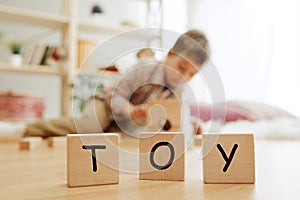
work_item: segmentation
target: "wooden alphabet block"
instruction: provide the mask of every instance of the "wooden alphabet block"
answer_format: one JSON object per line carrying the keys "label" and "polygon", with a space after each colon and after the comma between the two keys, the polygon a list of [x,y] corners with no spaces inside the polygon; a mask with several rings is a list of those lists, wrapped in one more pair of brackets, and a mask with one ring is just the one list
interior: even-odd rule
{"label": "wooden alphabet block", "polygon": [[85,186],[107,184],[115,184],[119,182],[119,135],[112,133],[106,133],[102,134],[71,134],[67,135],[67,183],[69,187],[81,186]]}
{"label": "wooden alphabet block", "polygon": [[194,145],[197,146],[201,146],[202,144],[202,135],[196,135],[194,138]]}
{"label": "wooden alphabet block", "polygon": [[20,142],[19,143],[19,150],[30,150],[42,145],[43,141],[42,137],[25,137],[27,138],[22,138]]}
{"label": "wooden alphabet block", "polygon": [[148,103],[148,113],[147,122],[149,129],[150,132],[160,131],[167,132],[176,132],[180,131],[181,125],[181,103],[178,99],[174,98],[175,99],[165,99],[153,100]]}
{"label": "wooden alphabet block", "polygon": [[255,183],[255,172],[254,149],[254,139],[253,134],[203,134],[203,147],[202,151],[203,165],[203,181],[206,183]]}
{"label": "wooden alphabet block", "polygon": [[180,181],[184,181],[185,176],[184,169],[185,171],[184,150],[184,135],[181,133],[174,133],[166,132],[157,134],[153,133],[147,133],[141,134],[139,147],[140,149],[140,174],[139,176],[140,180],[161,180]]}
{"label": "wooden alphabet block", "polygon": [[46,139],[47,145],[49,148],[53,148],[59,146],[66,146],[66,137],[51,137]]}

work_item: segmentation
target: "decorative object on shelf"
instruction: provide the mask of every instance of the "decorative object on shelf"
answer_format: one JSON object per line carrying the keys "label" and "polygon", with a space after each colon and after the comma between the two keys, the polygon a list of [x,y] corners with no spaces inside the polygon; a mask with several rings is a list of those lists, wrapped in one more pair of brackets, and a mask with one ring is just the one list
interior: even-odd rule
{"label": "decorative object on shelf", "polygon": [[1,43],[2,43],[8,46],[10,50],[11,55],[9,59],[10,64],[14,67],[20,67],[22,64],[22,57],[21,53],[22,47],[22,43],[20,42],[14,41],[14,40],[3,36],[3,34],[0,34],[0,39]]}
{"label": "decorative object on shelf", "polygon": [[41,118],[43,114],[44,108],[44,101],[43,97],[27,93],[25,93],[8,91],[6,92],[1,92],[0,95],[0,119],[16,120],[21,119],[28,119]]}
{"label": "decorative object on shelf", "polygon": [[92,6],[91,13],[91,17],[95,23],[100,23],[98,24],[105,23],[106,20],[105,19],[102,7],[100,7],[100,6],[96,4]]}
{"label": "decorative object on shelf", "polygon": [[94,5],[92,8],[92,12],[90,13],[95,14],[102,14],[103,13],[102,8],[98,5]]}
{"label": "decorative object on shelf", "polygon": [[12,42],[12,44],[10,45],[12,56],[11,54],[10,60],[10,64],[15,67],[20,67],[22,64],[22,56],[21,54],[22,44],[18,42]]}
{"label": "decorative object on shelf", "polygon": [[99,70],[101,70],[113,72],[117,72],[118,74],[119,70],[115,65],[110,65],[112,66],[108,66],[104,68],[99,68]]}
{"label": "decorative object on shelf", "polygon": [[65,63],[67,59],[67,49],[63,47],[59,46],[61,47],[53,47],[53,50],[46,61],[45,60],[45,65],[49,66],[58,67],[61,69],[64,67],[65,67]]}

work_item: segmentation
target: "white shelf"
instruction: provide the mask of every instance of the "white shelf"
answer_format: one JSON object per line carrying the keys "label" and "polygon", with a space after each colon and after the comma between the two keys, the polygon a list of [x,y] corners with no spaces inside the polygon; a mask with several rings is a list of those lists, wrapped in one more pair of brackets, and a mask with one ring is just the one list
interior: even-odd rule
{"label": "white shelf", "polygon": [[86,32],[99,33],[104,34],[102,33],[113,34],[117,34],[123,32],[132,30],[132,28],[124,27],[125,26],[120,26],[114,25],[116,26],[105,24],[107,25],[103,25],[92,22],[92,23],[88,21],[78,21],[79,31]]}
{"label": "white shelf", "polygon": [[76,75],[80,75],[93,76],[103,76],[101,75],[118,77],[120,76],[120,73],[118,72],[105,70],[97,69],[80,69],[80,70],[78,69],[76,73]]}
{"label": "white shelf", "polygon": [[21,73],[33,74],[46,75],[64,76],[67,76],[67,73],[62,71],[57,70],[50,67],[44,66],[24,65],[19,67],[15,67],[8,64],[0,64],[0,73],[2,72]]}
{"label": "white shelf", "polygon": [[34,25],[50,27],[55,28],[59,28],[66,27],[68,23],[68,18],[64,16],[58,16],[42,13],[43,12],[34,11],[18,8],[8,6],[0,5],[0,16],[1,20],[14,21],[18,23],[34,24]]}
{"label": "white shelf", "polygon": [[[93,22],[83,21],[79,21],[78,24],[78,30],[82,32],[86,32],[100,34],[106,33],[107,34],[119,34],[123,32],[131,31],[140,28],[130,28],[130,27],[105,24],[98,24]],[[146,41],[160,38],[160,34],[159,30],[157,30],[153,29],[153,30],[142,32],[141,33],[135,32],[131,35],[128,35],[129,39],[135,38],[137,39],[141,39]]]}

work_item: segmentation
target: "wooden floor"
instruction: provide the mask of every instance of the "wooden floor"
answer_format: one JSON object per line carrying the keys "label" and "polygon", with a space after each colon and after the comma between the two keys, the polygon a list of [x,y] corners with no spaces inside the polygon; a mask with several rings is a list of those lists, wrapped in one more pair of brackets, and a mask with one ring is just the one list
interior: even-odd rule
{"label": "wooden floor", "polygon": [[[66,184],[66,151],[64,143],[52,149],[47,148],[46,144],[33,150],[27,151],[19,151],[17,143],[8,143],[0,144],[0,199],[85,199],[89,200],[96,199],[128,199],[132,200],[139,199],[234,199],[242,200],[249,199],[300,199],[300,141],[279,141],[255,140],[256,172],[256,184],[203,184],[202,179],[201,161],[199,158],[200,146],[193,146],[186,154],[186,182],[152,181],[140,181],[137,174],[132,174],[120,173],[120,183],[116,185],[68,188]],[[138,144],[136,140],[126,138],[122,140],[122,148],[126,148],[131,151],[137,150]],[[127,159],[123,158],[120,160],[123,162]]]}

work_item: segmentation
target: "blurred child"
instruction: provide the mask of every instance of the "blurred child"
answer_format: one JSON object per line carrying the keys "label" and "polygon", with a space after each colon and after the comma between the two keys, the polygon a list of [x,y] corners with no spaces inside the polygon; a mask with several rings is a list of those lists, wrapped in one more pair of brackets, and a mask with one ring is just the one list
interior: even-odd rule
{"label": "blurred child", "polygon": [[44,137],[56,135],[65,135],[71,133],[90,133],[105,132],[110,125],[112,121],[123,122],[128,122],[137,121],[140,119],[145,119],[147,115],[146,110],[146,103],[154,99],[162,99],[173,98],[180,94],[180,88],[198,72],[208,60],[209,52],[209,44],[205,35],[201,32],[197,30],[190,30],[179,37],[175,44],[169,51],[164,62],[160,63],[156,61],[134,67],[124,74],[117,84],[112,88],[104,88],[105,97],[99,97],[96,96],[90,99],[83,111],[82,117],[78,119],[70,117],[63,117],[58,119],[48,120],[41,120],[27,125],[25,136],[40,136]]}

